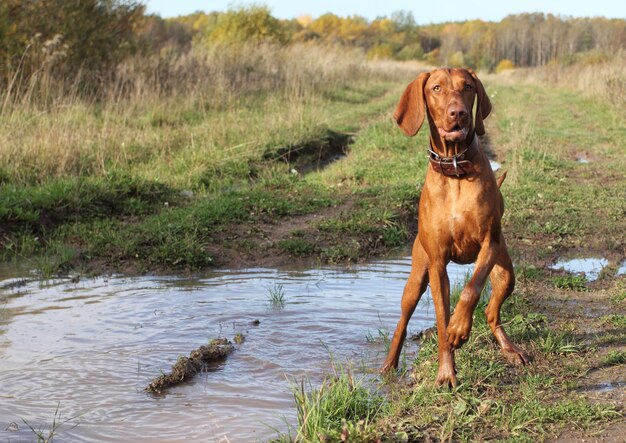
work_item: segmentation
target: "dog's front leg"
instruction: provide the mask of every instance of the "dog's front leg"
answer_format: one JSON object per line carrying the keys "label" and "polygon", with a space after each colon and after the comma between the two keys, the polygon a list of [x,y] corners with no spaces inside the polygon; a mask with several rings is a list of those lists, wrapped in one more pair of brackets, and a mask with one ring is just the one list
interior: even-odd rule
{"label": "dog's front leg", "polygon": [[433,262],[429,267],[429,277],[436,315],[438,338],[438,353],[439,363],[438,374],[435,382],[436,386],[457,387],[456,374],[454,358],[454,354],[448,343],[448,335],[447,331],[450,315],[450,290],[449,279],[446,270],[446,263],[443,261]]}
{"label": "dog's front leg", "polygon": [[473,275],[462,291],[460,297],[449,322],[447,331],[448,335],[448,343],[453,350],[460,348],[469,338],[473,321],[473,314],[476,306],[479,300],[487,278],[493,267],[497,257],[496,253],[499,246],[494,242],[483,245],[477,258]]}

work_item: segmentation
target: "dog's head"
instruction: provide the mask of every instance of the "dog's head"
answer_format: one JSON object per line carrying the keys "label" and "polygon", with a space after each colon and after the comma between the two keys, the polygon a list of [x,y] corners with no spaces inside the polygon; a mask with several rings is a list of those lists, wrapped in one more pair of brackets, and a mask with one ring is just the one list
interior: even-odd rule
{"label": "dog's head", "polygon": [[[394,114],[394,118],[403,132],[408,136],[414,136],[419,130],[423,123],[426,110],[432,135],[438,134],[442,140],[458,143],[464,141],[473,131],[474,127],[478,135],[483,135],[485,131],[483,121],[491,111],[491,103],[480,80],[471,69],[458,69],[442,68],[429,72],[421,73],[413,82],[408,85],[402,96]],[[475,121],[472,118],[472,111],[475,101],[477,101]]]}

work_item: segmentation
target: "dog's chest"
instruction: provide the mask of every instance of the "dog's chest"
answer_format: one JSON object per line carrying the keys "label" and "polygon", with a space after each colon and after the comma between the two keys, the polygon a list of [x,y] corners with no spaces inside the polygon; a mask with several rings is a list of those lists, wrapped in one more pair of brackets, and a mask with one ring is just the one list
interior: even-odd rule
{"label": "dog's chest", "polygon": [[447,245],[447,249],[451,259],[459,263],[469,263],[474,261],[491,229],[493,222],[493,212],[485,198],[485,193],[474,187],[454,186],[449,187],[437,186],[426,190],[425,204],[420,209],[421,224],[424,231],[429,233],[430,238],[440,245]]}
{"label": "dog's chest", "polygon": [[455,205],[451,207],[449,218],[448,230],[450,234],[451,251],[451,257],[455,262],[464,263],[474,262],[480,250],[481,244],[485,236],[485,223],[481,223],[476,220],[476,214],[469,211],[465,208],[461,208]]}
{"label": "dog's chest", "polygon": [[470,199],[466,198],[462,200],[453,198],[449,198],[446,203],[447,209],[446,213],[447,227],[453,239],[461,241],[471,238],[482,238],[486,232],[491,221],[490,212],[482,210],[482,206],[479,198]]}

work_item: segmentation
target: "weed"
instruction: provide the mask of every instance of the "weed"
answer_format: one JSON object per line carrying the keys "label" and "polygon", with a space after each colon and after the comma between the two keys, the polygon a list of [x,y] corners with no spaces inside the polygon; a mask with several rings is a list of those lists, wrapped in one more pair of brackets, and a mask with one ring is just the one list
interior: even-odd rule
{"label": "weed", "polygon": [[314,253],[317,248],[316,245],[303,238],[292,238],[290,239],[284,239],[279,242],[279,247],[284,251],[296,256],[309,255]]}
{"label": "weed", "polygon": [[626,328],[626,315],[618,314],[610,314],[612,315],[605,316],[601,318],[601,322],[604,324],[612,326],[618,328]]}
{"label": "weed", "polygon": [[601,359],[601,366],[612,366],[624,364],[626,363],[626,352],[622,351],[612,351],[607,354]]}
{"label": "weed", "polygon": [[38,273],[44,278],[49,278],[55,274],[68,271],[72,267],[73,263],[77,257],[77,254],[74,248],[60,241],[51,241],[47,246],[47,250],[43,254],[36,256],[32,263],[36,264]]}
{"label": "weed", "polygon": [[522,266],[517,268],[516,269],[516,274],[517,278],[523,281],[525,280],[530,281],[538,279],[542,275],[542,271],[534,266]]}
{"label": "weed", "polygon": [[596,337],[594,341],[594,345],[602,347],[603,346],[608,346],[617,344],[618,345],[623,344],[626,340],[626,331],[622,330],[620,331],[606,331]]}
{"label": "weed", "polygon": [[372,426],[373,421],[384,409],[386,404],[382,395],[366,387],[364,378],[355,379],[351,370],[332,361],[332,374],[326,377],[319,388],[314,388],[309,380],[302,379],[299,385],[294,386],[292,390],[296,404],[298,423],[298,430],[294,441],[368,441],[377,433]]}
{"label": "weed", "polygon": [[323,259],[329,263],[356,262],[361,256],[360,252],[361,248],[360,243],[353,239],[350,243],[331,246],[322,249],[321,253]]}
{"label": "weed", "polygon": [[383,343],[385,352],[389,351],[389,347],[391,342],[390,333],[386,327],[382,326],[377,329],[375,334],[368,330],[366,337],[366,341],[369,343]]}
{"label": "weed", "polygon": [[[51,425],[49,426],[47,430],[41,428],[35,429],[33,425],[29,424],[26,420],[22,419],[22,420],[31,431],[35,434],[38,443],[52,443],[54,439],[58,434],[61,427],[70,422],[77,419],[80,415],[78,415],[62,420],[61,414],[59,409],[60,407],[60,403],[58,403],[54,413]],[[72,429],[79,425],[75,423],[68,429]]]}
{"label": "weed", "polygon": [[538,338],[535,342],[542,353],[561,355],[575,353],[579,352],[579,347],[575,344],[563,333],[556,333],[552,331],[548,331],[548,333]]}
{"label": "weed", "polygon": [[587,280],[585,276],[579,275],[566,275],[564,276],[557,276],[553,278],[553,282],[556,287],[562,289],[568,289],[581,292],[584,292],[588,290],[587,285],[586,287]]}
{"label": "weed", "polygon": [[275,283],[274,285],[267,288],[268,290],[267,298],[272,307],[277,308],[283,308],[285,304],[285,293],[284,289],[283,284]]}
{"label": "weed", "polygon": [[241,333],[236,333],[233,339],[233,342],[236,344],[242,344],[245,340],[245,335]]}
{"label": "weed", "polygon": [[626,279],[620,279],[622,280],[617,280],[615,283],[615,287],[613,295],[611,296],[611,300],[615,303],[621,303],[625,301],[626,299]]}
{"label": "weed", "polygon": [[560,401],[554,404],[540,407],[540,412],[544,421],[548,423],[553,422],[561,422],[575,417],[576,423],[583,428],[587,428],[594,422],[601,421],[605,421],[612,418],[616,418],[620,416],[613,406],[602,404],[597,404],[591,403],[581,398],[574,398]]}

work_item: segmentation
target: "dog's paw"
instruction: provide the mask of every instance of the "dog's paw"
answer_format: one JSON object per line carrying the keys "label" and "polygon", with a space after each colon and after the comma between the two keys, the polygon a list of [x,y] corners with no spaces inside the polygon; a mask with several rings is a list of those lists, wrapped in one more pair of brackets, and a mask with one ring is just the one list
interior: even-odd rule
{"label": "dog's paw", "polygon": [[468,339],[471,331],[472,323],[472,315],[460,315],[455,312],[451,318],[447,330],[448,340],[448,344],[452,350],[460,348]]}
{"label": "dog's paw", "polygon": [[435,387],[454,388],[457,386],[457,382],[455,372],[453,368],[451,368],[440,366],[437,377],[435,383]]}
{"label": "dog's paw", "polygon": [[526,354],[524,350],[517,346],[511,343],[507,348],[502,348],[502,352],[505,357],[509,363],[518,366],[522,365],[526,365],[530,363],[530,357]]}
{"label": "dog's paw", "polygon": [[380,369],[379,372],[382,375],[389,375],[393,373],[397,370],[397,365],[395,365],[393,361],[386,361]]}

